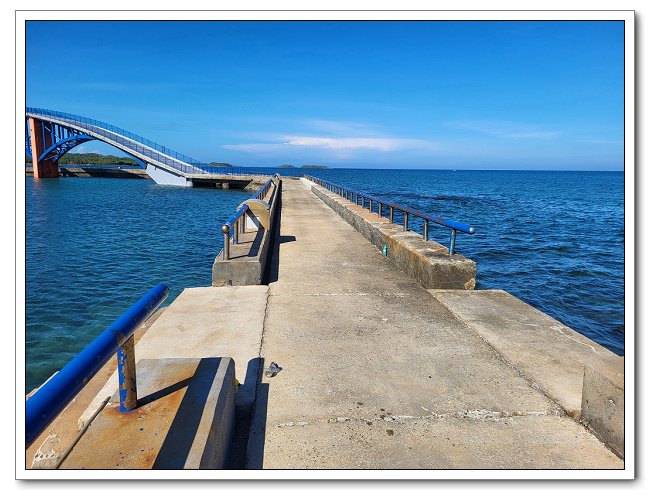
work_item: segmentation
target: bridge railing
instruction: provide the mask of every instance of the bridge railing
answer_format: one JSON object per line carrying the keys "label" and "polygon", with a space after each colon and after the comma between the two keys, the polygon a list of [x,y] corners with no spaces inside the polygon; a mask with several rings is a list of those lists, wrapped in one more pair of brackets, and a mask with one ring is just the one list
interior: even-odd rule
{"label": "bridge railing", "polygon": [[133,333],[160,305],[168,295],[169,289],[164,285],[157,285],[149,291],[115,321],[26,401],[26,447],[30,446],[49,424],[66,406],[92,377],[100,370],[113,354],[117,352],[120,405],[120,411],[126,412],[134,409],[137,405],[135,361]]}
{"label": "bridge railing", "polygon": [[[231,167],[210,165],[170,149],[146,138],[102,121],[78,115],[41,108],[27,107],[25,113],[44,117],[58,119],[72,126],[81,127],[94,132],[149,158],[187,174],[213,174],[246,175],[254,173],[240,167],[229,166]],[[26,149],[30,148],[29,130],[26,130]]]}
{"label": "bridge railing", "polygon": [[[340,185],[308,175],[304,175],[305,178],[343,197],[352,202],[365,208],[367,200],[369,212],[377,213],[380,217],[384,217],[384,209],[388,208],[388,221],[393,224],[395,209],[403,214],[403,225],[404,231],[409,231],[409,216],[420,217],[423,221],[423,240],[429,240],[429,224],[433,223],[450,229],[449,255],[453,255],[455,251],[456,236],[458,231],[468,234],[475,234],[475,229],[469,225],[449,219],[433,215],[394,203],[359,191],[352,190]],[[373,212],[373,202],[377,211]]]}
{"label": "bridge railing", "polygon": [[[150,140],[126,130],[104,122],[83,116],[41,108],[26,107],[26,113],[46,117],[59,119],[67,123],[83,127],[95,132],[102,133],[115,142],[129,147],[139,153],[150,157],[185,173],[204,173],[203,163],[199,161],[158,144]],[[122,138],[128,139],[136,144],[126,143]]]}
{"label": "bridge railing", "polygon": [[[233,244],[238,244],[239,236],[246,231],[246,218],[250,209],[248,205],[244,203],[222,226],[222,231],[224,235],[223,252],[223,260],[230,260],[231,239]],[[264,183],[252,197],[261,200],[265,199],[269,191],[275,184],[272,176]]]}

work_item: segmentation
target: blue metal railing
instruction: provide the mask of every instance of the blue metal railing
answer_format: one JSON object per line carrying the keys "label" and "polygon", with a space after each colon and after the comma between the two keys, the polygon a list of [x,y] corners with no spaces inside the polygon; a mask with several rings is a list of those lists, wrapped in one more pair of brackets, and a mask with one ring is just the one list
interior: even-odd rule
{"label": "blue metal railing", "polygon": [[165,147],[143,137],[102,121],[78,115],[41,108],[27,107],[26,114],[40,117],[59,120],[69,125],[75,126],[96,134],[128,148],[133,151],[181,172],[189,174],[216,174],[227,173],[231,175],[245,175],[245,172],[237,172],[236,169],[243,170],[238,167],[223,167],[208,165],[195,159]]}
{"label": "blue metal railing", "polygon": [[[449,255],[455,254],[455,245],[456,235],[458,231],[468,234],[475,234],[475,229],[469,225],[409,208],[359,191],[352,190],[334,183],[308,175],[304,175],[305,178],[365,208],[366,200],[368,201],[368,210],[377,214],[383,218],[384,207],[388,207],[389,213],[389,222],[393,223],[395,209],[404,214],[403,226],[405,231],[409,231],[409,215],[415,216],[423,219],[424,224],[423,233],[423,239],[429,240],[429,223],[431,222],[447,228],[451,230],[449,249]],[[377,209],[376,212],[373,211],[373,201]]]}
{"label": "blue metal railing", "polygon": [[45,428],[65,407],[91,378],[100,370],[113,354],[118,353],[118,372],[120,387],[120,411],[128,411],[134,408],[137,403],[133,333],[160,305],[168,295],[169,289],[164,285],[157,285],[149,291],[115,321],[26,401],[26,447],[30,446]]}

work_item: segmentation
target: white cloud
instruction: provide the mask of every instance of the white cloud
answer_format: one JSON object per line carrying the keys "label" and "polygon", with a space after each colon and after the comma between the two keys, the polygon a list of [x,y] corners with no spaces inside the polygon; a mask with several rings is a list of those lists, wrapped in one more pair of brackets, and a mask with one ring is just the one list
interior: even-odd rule
{"label": "white cloud", "polygon": [[296,148],[313,148],[342,151],[352,151],[364,149],[376,150],[386,152],[408,149],[425,149],[434,150],[439,148],[434,142],[418,139],[383,137],[333,137],[311,136],[285,136],[277,140],[282,142],[266,143],[254,143],[223,145],[227,149],[250,152],[273,152]]}

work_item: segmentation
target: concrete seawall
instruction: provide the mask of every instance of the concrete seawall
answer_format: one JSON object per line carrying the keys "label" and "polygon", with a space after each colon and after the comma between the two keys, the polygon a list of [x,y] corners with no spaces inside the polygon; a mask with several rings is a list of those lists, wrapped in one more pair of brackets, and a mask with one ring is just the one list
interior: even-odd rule
{"label": "concrete seawall", "polygon": [[459,254],[449,255],[447,247],[431,240],[425,241],[421,235],[412,231],[404,231],[403,227],[397,224],[390,223],[385,219],[303,178],[303,183],[310,187],[312,192],[347,222],[356,229],[377,248],[381,249],[387,245],[387,255],[398,267],[418,281],[424,288],[455,289],[474,289],[476,281],[476,264],[471,260]]}
{"label": "concrete seawall", "polygon": [[224,253],[223,249],[215,258],[212,269],[212,286],[224,286],[261,285],[267,269],[271,244],[277,229],[282,192],[282,179],[274,177],[273,186],[263,201],[269,205],[267,217],[263,222],[259,217],[252,221],[250,215],[245,215],[249,229],[244,233],[238,235],[239,240],[238,244],[230,244],[230,260],[224,260]]}
{"label": "concrete seawall", "polygon": [[[145,170],[140,168],[112,168],[88,166],[73,166],[59,166],[60,177],[82,177],[86,178],[95,177],[122,178],[145,179],[150,179]],[[26,167],[26,176],[33,176],[33,167]]]}

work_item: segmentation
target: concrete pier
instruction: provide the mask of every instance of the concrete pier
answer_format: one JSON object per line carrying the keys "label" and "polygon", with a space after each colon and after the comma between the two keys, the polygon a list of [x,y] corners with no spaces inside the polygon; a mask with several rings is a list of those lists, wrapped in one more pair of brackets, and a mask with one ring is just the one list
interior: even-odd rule
{"label": "concrete pier", "polygon": [[[431,289],[389,257],[319,197],[306,182],[283,179],[279,225],[266,285],[187,288],[152,324],[136,345],[136,358],[142,362],[231,358],[239,384],[227,460],[210,462],[231,468],[309,469],[623,469],[622,427],[623,362],[619,357],[505,292],[456,289]],[[114,374],[106,384],[91,381],[97,393],[79,419],[82,424],[91,422],[108,397],[113,397],[118,383]],[[78,467],[93,454],[81,450],[90,443],[82,438],[70,454],[69,466]],[[129,439],[121,441],[119,465],[141,463],[128,457],[141,451],[141,436],[131,452],[124,449]],[[272,361],[282,369],[272,377],[262,374]],[[176,383],[171,379],[157,381],[156,390]],[[155,463],[157,452],[153,449],[147,463]]]}
{"label": "concrete pier", "polygon": [[[249,459],[264,456],[261,463],[248,462],[250,467],[286,468],[621,468],[623,462],[518,369],[504,360],[501,354],[451,312],[449,308],[415,281],[398,270],[381,252],[298,181],[285,180],[277,280],[270,283],[261,357],[282,366],[282,371],[268,382],[268,403],[256,416],[265,420],[263,453],[253,449]],[[618,357],[600,347],[601,356],[616,364]]]}

